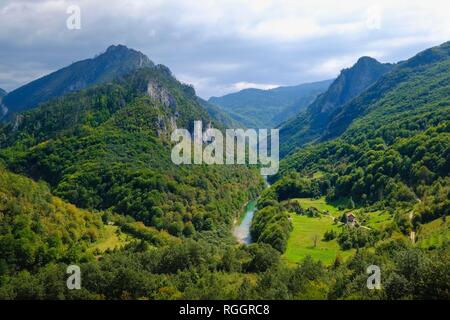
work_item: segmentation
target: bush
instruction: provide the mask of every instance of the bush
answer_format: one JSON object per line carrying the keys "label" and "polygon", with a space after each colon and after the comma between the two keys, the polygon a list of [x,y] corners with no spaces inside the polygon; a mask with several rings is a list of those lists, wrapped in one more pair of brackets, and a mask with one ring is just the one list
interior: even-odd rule
{"label": "bush", "polygon": [[324,241],[330,241],[336,239],[337,235],[337,233],[333,230],[329,230],[325,232],[324,237]]}

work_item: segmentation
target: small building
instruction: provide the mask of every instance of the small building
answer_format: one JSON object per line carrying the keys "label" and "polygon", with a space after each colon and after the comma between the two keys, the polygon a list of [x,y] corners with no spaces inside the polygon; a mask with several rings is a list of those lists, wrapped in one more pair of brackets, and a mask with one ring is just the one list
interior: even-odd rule
{"label": "small building", "polygon": [[352,212],[351,212],[347,214],[347,224],[354,224],[356,222],[356,218]]}

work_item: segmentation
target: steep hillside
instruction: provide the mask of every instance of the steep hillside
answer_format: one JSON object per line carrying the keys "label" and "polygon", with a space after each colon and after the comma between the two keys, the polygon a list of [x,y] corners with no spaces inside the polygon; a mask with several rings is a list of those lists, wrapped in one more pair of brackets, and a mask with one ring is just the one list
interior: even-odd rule
{"label": "steep hillside", "polygon": [[70,92],[78,91],[90,85],[110,81],[118,76],[128,74],[133,71],[145,67],[150,67],[154,64],[142,53],[128,48],[122,45],[111,46],[102,54],[94,58],[76,62],[69,66],[36,80],[13,91],[4,97],[3,102],[4,107],[7,108],[9,113],[15,113],[32,108],[43,102],[47,101],[52,98],[61,96]]}
{"label": "steep hillside", "polygon": [[282,156],[284,156],[301,146],[319,139],[327,127],[335,112],[341,107],[359,95],[372,85],[386,73],[392,69],[393,65],[380,63],[374,59],[367,57],[363,57],[351,68],[343,70],[340,75],[331,85],[328,90],[317,98],[306,110],[284,124],[280,129],[280,136],[281,146],[280,151]]}
{"label": "steep hillside", "polygon": [[2,100],[3,98],[7,93],[6,91],[0,88],[0,118],[4,116],[3,115],[7,113],[7,111],[6,107],[2,104]]}
{"label": "steep hillside", "polygon": [[208,102],[216,105],[220,107],[232,117],[232,118],[250,128],[270,128],[276,126],[307,107],[319,94],[327,90],[332,80],[311,83],[288,87],[281,87],[269,90],[247,89],[220,97],[211,97]]}
{"label": "steep hillside", "polygon": [[175,166],[170,159],[171,151],[170,134],[176,127],[192,129],[195,120],[202,120],[206,124],[213,122],[206,111],[199,105],[193,88],[177,81],[166,67],[158,65],[139,70],[112,83],[103,84],[44,103],[37,108],[16,116],[10,123],[3,125],[1,137],[1,156],[12,170],[26,174],[36,179],[42,179],[50,183],[55,194],[80,207],[105,210],[110,209],[122,214],[131,216],[149,225],[166,230],[177,236],[193,236],[197,232],[218,232],[222,238],[229,236],[229,226],[246,201],[254,197],[263,184],[257,172],[242,166]]}
{"label": "steep hillside", "polygon": [[45,183],[37,183],[29,179],[9,172],[0,166],[0,276],[24,269],[32,270],[43,266],[50,262],[70,262],[75,263],[84,257],[83,250],[100,237],[104,226],[100,214],[81,210],[70,204],[52,195]]}
{"label": "steep hillside", "polygon": [[384,76],[372,87],[356,99],[338,109],[336,109],[323,137],[324,140],[333,138],[338,136],[345,131],[355,118],[357,119],[371,111],[380,112],[376,121],[374,115],[372,125],[379,127],[385,125],[393,120],[390,114],[395,113],[399,115],[397,111],[403,111],[400,116],[409,116],[409,111],[413,111],[417,106],[424,105],[438,101],[446,96],[447,84],[447,62],[450,57],[450,41],[442,45],[426,50],[412,58],[395,66],[392,71]]}
{"label": "steep hillside", "polygon": [[310,146],[299,150],[282,161],[279,177],[288,177],[292,171],[297,171],[303,176],[315,177],[315,193],[326,195],[329,200],[350,199],[357,204],[364,206],[374,205],[379,208],[388,208],[395,214],[402,231],[411,228],[408,209],[413,211],[413,226],[444,216],[450,211],[450,200],[448,196],[450,165],[450,45],[447,43],[442,46],[430,49],[397,66],[359,97],[343,107],[329,128],[330,137],[349,127],[338,139]]}

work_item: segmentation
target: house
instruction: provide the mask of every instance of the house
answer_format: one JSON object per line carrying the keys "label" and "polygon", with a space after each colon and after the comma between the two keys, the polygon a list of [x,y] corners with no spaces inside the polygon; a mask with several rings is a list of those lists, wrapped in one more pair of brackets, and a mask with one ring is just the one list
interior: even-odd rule
{"label": "house", "polygon": [[356,223],[356,218],[352,212],[351,212],[347,214],[347,224],[351,224],[352,225]]}

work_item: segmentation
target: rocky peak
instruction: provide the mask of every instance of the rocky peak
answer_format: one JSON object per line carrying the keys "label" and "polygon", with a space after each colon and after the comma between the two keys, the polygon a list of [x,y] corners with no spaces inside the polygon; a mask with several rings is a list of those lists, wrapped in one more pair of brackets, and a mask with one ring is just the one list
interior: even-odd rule
{"label": "rocky peak", "polygon": [[76,62],[66,67],[27,84],[9,93],[3,98],[4,110],[8,107],[10,113],[15,113],[27,110],[32,108],[55,97],[59,97],[68,93],[78,91],[92,85],[112,81],[118,77],[124,76],[144,67],[154,67],[153,62],[141,52],[128,48],[123,45],[114,45],[107,48],[105,52],[93,58]]}

